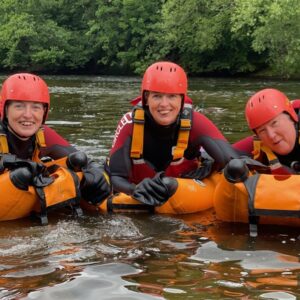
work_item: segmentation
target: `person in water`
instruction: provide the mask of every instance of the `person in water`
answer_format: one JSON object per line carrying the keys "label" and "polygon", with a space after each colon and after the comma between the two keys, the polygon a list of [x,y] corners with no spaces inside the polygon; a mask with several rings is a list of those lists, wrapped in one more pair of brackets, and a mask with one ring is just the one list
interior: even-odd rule
{"label": "person in water", "polygon": [[234,144],[235,148],[250,155],[255,159],[270,167],[271,172],[280,173],[293,172],[291,173],[300,172],[300,165],[299,126],[298,114],[300,106],[300,101],[298,100],[291,102],[284,93],[276,89],[268,88],[259,91],[252,96],[248,101],[245,108],[246,119],[249,127],[254,133],[254,137],[248,137]]}
{"label": "person in water", "polygon": [[[27,73],[19,73],[8,77],[4,82],[1,89],[0,100],[0,154],[2,158],[2,172],[6,165],[10,165],[15,169],[18,165],[23,166],[25,161],[31,162],[42,162],[46,160],[56,160],[68,157],[67,162],[69,167],[75,169],[79,166],[83,174],[83,177],[80,183],[80,189],[82,197],[90,203],[97,204],[109,195],[110,191],[110,186],[102,166],[97,163],[92,161],[68,143],[65,139],[52,129],[44,124],[48,116],[50,105],[50,97],[48,87],[44,80],[40,77],[36,75]],[[5,154],[11,154],[11,156],[5,156]],[[22,172],[19,172],[19,176],[22,176]]]}
{"label": "person in water", "polygon": [[[185,71],[175,63],[162,61],[155,63],[148,67],[143,77],[141,87],[141,95],[131,102],[136,105],[133,110],[124,114],[117,126],[113,143],[109,157],[109,166],[113,191],[126,193],[136,199],[151,205],[160,205],[167,201],[174,191],[171,184],[172,180],[163,180],[167,178],[181,177],[202,179],[209,175],[213,170],[220,170],[235,154],[229,143],[215,125],[206,117],[202,114],[193,110],[192,101],[187,95],[188,82]],[[204,159],[205,155],[211,159]]]}

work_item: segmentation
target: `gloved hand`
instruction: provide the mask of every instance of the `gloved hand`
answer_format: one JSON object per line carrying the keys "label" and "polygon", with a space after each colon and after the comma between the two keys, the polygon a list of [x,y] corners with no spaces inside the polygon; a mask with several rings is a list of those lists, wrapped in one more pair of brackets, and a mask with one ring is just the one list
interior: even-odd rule
{"label": "gloved hand", "polygon": [[207,177],[212,173],[214,161],[210,159],[206,159],[202,161],[200,166],[196,169],[181,175],[182,178],[196,179],[201,180]]}
{"label": "gloved hand", "polygon": [[247,165],[250,170],[254,170],[262,173],[266,173],[270,172],[270,167],[256,160],[246,156],[242,156],[238,158],[239,160],[243,161],[244,164]]}
{"label": "gloved hand", "polygon": [[164,172],[159,172],[152,178],[145,178],[138,184],[133,192],[132,197],[137,200],[145,204],[155,206],[159,206],[166,202],[176,191],[178,186],[177,179],[170,177],[164,177]]}
{"label": "gloved hand", "polygon": [[25,159],[20,159],[16,156],[11,154],[2,154],[0,157],[0,172],[2,172],[6,169],[10,170],[10,178],[14,185],[18,188],[23,190],[27,190],[30,185],[37,187],[43,187],[50,184],[55,180],[51,177],[50,177],[46,167],[41,163],[40,163]]}
{"label": "gloved hand", "polygon": [[69,154],[67,159],[66,163],[69,169],[73,170],[76,172],[82,171],[81,170],[86,167],[87,167],[88,161],[87,155],[85,153],[81,151],[76,151],[78,152],[73,152]]}
{"label": "gloved hand", "polygon": [[255,160],[248,157],[239,157],[241,158],[237,158],[230,160],[224,169],[224,175],[227,180],[232,183],[244,182],[248,177],[249,175],[249,170],[254,171],[256,171],[262,173],[269,173],[271,169],[267,166]]}
{"label": "gloved hand", "polygon": [[97,205],[101,203],[104,199],[108,197],[111,191],[111,187],[108,176],[104,170],[101,167],[94,163],[90,163],[87,167],[82,169],[83,175],[83,179],[81,182],[81,192],[84,199],[92,204]]}

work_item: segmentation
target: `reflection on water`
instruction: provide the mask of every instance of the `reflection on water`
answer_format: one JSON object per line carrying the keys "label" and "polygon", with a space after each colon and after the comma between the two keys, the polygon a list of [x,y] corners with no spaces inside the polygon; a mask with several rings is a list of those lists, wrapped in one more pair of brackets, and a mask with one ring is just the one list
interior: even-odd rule
{"label": "reflection on water", "polygon": [[[49,226],[41,227],[36,220],[27,219],[0,223],[0,299],[193,299],[299,299],[300,253],[299,230],[273,226],[260,228],[259,236],[254,240],[249,238],[247,225],[219,224],[210,212],[185,216],[141,215],[100,215],[91,212],[80,219],[75,219],[67,212],[49,214]],[[87,151],[95,160],[104,160],[109,151],[117,121],[130,107],[129,101],[139,93],[140,79],[125,77],[51,76],[45,78],[50,85],[52,106],[48,124],[64,136],[78,148]],[[248,134],[243,111],[247,98],[258,89],[271,86],[282,89],[292,100],[300,95],[300,85],[296,82],[283,82],[242,79],[205,79],[191,79],[189,90],[189,95],[193,98],[195,106],[209,116],[232,142]]]}

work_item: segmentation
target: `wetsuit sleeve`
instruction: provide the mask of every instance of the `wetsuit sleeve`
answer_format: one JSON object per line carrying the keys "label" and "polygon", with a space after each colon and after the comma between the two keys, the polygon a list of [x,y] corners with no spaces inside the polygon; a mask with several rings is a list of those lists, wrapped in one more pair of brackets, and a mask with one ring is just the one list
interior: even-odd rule
{"label": "wetsuit sleeve", "polygon": [[214,125],[212,121],[202,114],[198,112],[193,112],[193,120],[191,134],[190,139],[190,143],[195,147],[199,148],[203,147],[204,150],[214,159],[215,163],[215,169],[220,169],[224,167],[232,158],[236,158],[240,156],[238,152],[234,149],[226,139],[218,128]]}
{"label": "wetsuit sleeve", "polygon": [[130,176],[132,168],[132,162],[130,156],[130,152],[132,136],[132,132],[133,128],[132,123],[131,113],[126,113],[119,122],[116,130],[112,147],[110,151],[109,164],[109,170],[111,177],[111,181],[114,191],[130,194],[133,192],[135,185],[129,181]]}
{"label": "wetsuit sleeve", "polygon": [[233,144],[233,148],[245,155],[251,156],[252,155],[253,147],[253,139],[252,135],[241,140],[236,142]]}
{"label": "wetsuit sleeve", "polygon": [[73,152],[76,152],[77,150],[75,147],[71,146],[67,140],[66,140],[55,131],[47,126],[44,126],[44,131],[46,146],[46,148],[41,149],[42,155],[43,156],[48,156],[55,160],[64,157]]}

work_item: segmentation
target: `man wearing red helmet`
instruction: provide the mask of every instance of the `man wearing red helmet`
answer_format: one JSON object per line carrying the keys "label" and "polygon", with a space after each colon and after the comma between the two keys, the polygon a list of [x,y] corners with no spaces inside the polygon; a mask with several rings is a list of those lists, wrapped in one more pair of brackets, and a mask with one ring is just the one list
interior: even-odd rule
{"label": "man wearing red helmet", "polygon": [[[109,166],[111,174],[111,180],[114,191],[121,192],[131,195],[136,199],[140,199],[139,195],[143,194],[143,200],[145,204],[160,205],[171,196],[172,187],[166,185],[163,180],[164,177],[181,177],[202,179],[210,173],[212,169],[221,169],[235,154],[227,141],[214,124],[202,114],[193,110],[191,100],[187,95],[187,77],[185,71],[177,64],[170,62],[157,62],[148,67],[143,77],[140,97],[134,100],[136,105],[132,112],[126,113],[118,123],[110,155]],[[204,151],[214,160],[214,166],[206,160],[199,168],[199,162]]]}
{"label": "man wearing red helmet", "polygon": [[299,157],[300,149],[298,140],[299,136],[299,130],[298,117],[296,112],[299,108],[299,101],[290,102],[286,95],[277,89],[267,88],[255,93],[247,102],[245,110],[246,119],[250,129],[252,129],[255,134],[254,138],[250,137],[240,141],[234,145],[235,148],[252,154],[254,158],[270,166],[272,172],[278,173],[287,171],[287,167],[292,169],[299,168]]}
{"label": "man wearing red helmet", "polygon": [[[47,118],[50,105],[50,97],[47,85],[43,79],[38,76],[27,73],[19,73],[8,77],[4,82],[2,86],[0,98],[0,114],[1,118],[0,129],[0,152],[2,155],[2,171],[6,169],[5,167],[10,165],[15,170],[19,164],[22,167],[29,166],[32,173],[34,164],[29,162],[35,162],[42,163],[43,158],[57,160],[66,157],[70,157],[67,161],[69,168],[75,168],[77,172],[79,164],[83,173],[83,178],[80,183],[80,188],[82,196],[88,201],[97,204],[107,197],[110,192],[110,186],[106,178],[102,167],[95,163],[89,160],[85,160],[85,155],[79,152],[55,131],[44,124]],[[22,182],[22,174],[27,174],[29,172],[19,167],[19,171],[14,171],[13,183]],[[16,158],[14,162],[10,161],[13,157],[8,155],[14,155]]]}

